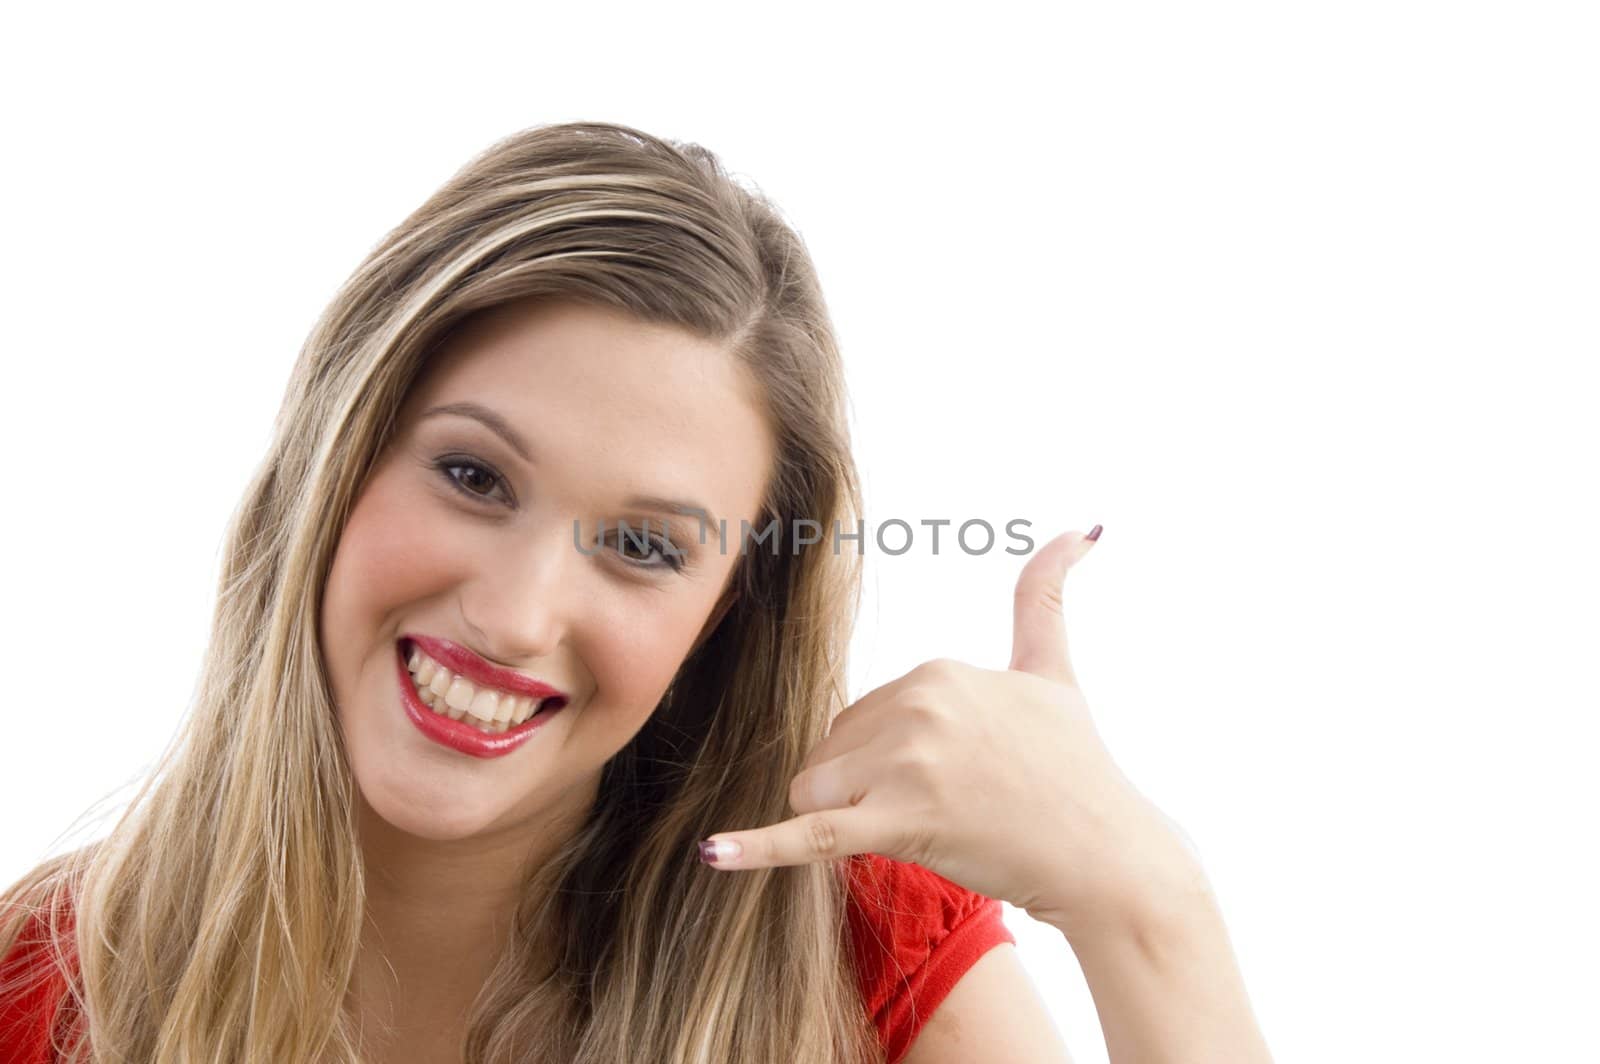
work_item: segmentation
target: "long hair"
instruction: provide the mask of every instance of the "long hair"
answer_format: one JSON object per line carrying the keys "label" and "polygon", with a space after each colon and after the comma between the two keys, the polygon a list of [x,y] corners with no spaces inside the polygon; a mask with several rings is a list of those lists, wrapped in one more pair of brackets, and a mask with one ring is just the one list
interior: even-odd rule
{"label": "long hair", "polygon": [[107,837],[44,863],[6,892],[0,912],[0,957],[29,929],[43,928],[63,964],[59,1041],[72,1060],[358,1062],[361,1042],[345,1006],[363,921],[364,871],[355,831],[355,792],[317,639],[320,598],[345,521],[431,351],[471,313],[532,297],[602,304],[721,343],[759,379],[778,445],[761,521],[777,520],[782,548],[743,552],[733,607],[684,663],[644,728],[604,767],[596,805],[565,846],[534,870],[499,960],[472,1008],[463,1054],[471,1064],[525,1059],[679,1064],[880,1061],[847,948],[843,862],[720,874],[692,859],[695,840],[729,825],[767,825],[791,815],[784,789],[845,699],[846,647],[859,603],[860,555],[833,543],[791,544],[795,520],[854,530],[861,509],[838,346],[805,244],[768,201],[733,178],[709,150],[608,123],[573,123],[524,129],[476,156],[370,253],[316,322],[295,363],[268,452],[230,521],[204,668],[183,728]]}

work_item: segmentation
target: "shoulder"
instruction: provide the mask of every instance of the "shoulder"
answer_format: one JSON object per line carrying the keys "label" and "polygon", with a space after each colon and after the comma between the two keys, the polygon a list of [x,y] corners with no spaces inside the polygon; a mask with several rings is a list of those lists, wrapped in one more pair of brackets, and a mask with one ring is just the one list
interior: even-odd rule
{"label": "shoulder", "polygon": [[891,1064],[903,1059],[921,1029],[970,968],[998,945],[1016,942],[1003,920],[1001,903],[962,887],[918,865],[869,853],[847,858],[849,892],[846,913],[863,1000]]}

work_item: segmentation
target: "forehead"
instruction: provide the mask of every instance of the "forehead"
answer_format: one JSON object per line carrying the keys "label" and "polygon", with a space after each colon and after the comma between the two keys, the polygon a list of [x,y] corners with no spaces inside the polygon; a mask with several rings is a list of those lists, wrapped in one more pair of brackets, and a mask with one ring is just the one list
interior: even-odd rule
{"label": "forehead", "polygon": [[497,307],[470,320],[437,351],[407,404],[409,421],[438,404],[468,400],[492,407],[528,442],[534,464],[584,472],[618,487],[663,493],[673,486],[720,493],[728,514],[754,512],[771,466],[773,443],[760,388],[750,371],[722,346],[674,326],[643,322],[615,308],[532,301]]}
{"label": "forehead", "polygon": [[[488,383],[507,388],[543,383],[654,407],[677,407],[700,388],[710,386],[722,393],[738,392],[748,402],[758,396],[747,370],[718,343],[699,337],[679,327],[642,321],[614,308],[578,304],[527,301],[494,308],[465,322],[435,355],[434,374],[461,383]],[[661,385],[683,384],[663,394]]]}

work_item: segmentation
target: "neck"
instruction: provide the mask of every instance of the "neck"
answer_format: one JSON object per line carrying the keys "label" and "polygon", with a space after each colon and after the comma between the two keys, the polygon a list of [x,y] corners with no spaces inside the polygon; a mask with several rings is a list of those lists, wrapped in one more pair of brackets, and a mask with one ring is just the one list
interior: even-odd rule
{"label": "neck", "polygon": [[360,799],[359,822],[366,886],[361,946],[348,1002],[374,1048],[384,1048],[377,1059],[396,1060],[426,1046],[415,1059],[447,1059],[444,1053],[460,1044],[470,1006],[489,977],[506,945],[517,908],[526,902],[530,875],[576,832],[594,799],[592,789],[582,795],[586,803],[553,810],[514,827],[454,840],[427,840],[395,829]]}

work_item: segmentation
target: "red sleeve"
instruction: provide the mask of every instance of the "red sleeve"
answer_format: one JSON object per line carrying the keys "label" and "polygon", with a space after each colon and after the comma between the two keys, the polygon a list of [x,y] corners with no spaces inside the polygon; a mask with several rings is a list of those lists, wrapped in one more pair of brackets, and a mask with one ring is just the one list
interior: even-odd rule
{"label": "red sleeve", "polygon": [[924,1024],[966,971],[993,946],[1017,940],[1002,921],[1002,903],[965,889],[916,864],[892,860],[875,854],[863,854],[847,859],[850,891],[847,917],[864,1000],[890,1064],[896,1064],[905,1056]]}

